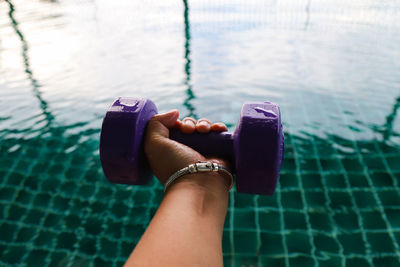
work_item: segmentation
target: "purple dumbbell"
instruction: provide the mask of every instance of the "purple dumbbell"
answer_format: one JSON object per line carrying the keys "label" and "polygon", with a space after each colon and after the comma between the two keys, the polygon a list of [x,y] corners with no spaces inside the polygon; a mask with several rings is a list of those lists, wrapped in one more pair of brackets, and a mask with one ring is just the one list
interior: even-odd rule
{"label": "purple dumbbell", "polygon": [[[184,134],[178,130],[171,129],[170,138],[194,149],[204,155],[214,155],[229,160],[236,175],[237,191],[243,193],[270,195],[274,193],[281,166],[283,160],[284,140],[279,107],[275,104],[268,102],[259,102],[255,103],[246,103],[242,106],[241,115],[237,127],[233,133],[224,132],[220,133],[212,132],[205,134],[200,133]],[[100,140],[100,156],[104,172],[109,181],[115,183],[139,185],[146,184],[152,176],[143,148],[143,142],[148,121],[158,112],[154,103],[148,99],[121,97],[114,101],[104,117]]]}

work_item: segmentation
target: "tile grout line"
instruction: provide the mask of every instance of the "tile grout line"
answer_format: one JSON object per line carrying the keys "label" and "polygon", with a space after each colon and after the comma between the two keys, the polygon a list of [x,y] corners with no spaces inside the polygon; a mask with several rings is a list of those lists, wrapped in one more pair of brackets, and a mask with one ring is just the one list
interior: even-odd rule
{"label": "tile grout line", "polygon": [[280,231],[282,239],[282,243],[284,252],[285,260],[285,266],[288,267],[290,266],[289,261],[288,247],[287,246],[286,235],[284,219],[284,212],[281,200],[281,192],[280,187],[281,189],[280,182],[279,182],[277,190],[277,201],[280,218],[280,227],[281,225]]}
{"label": "tile grout line", "polygon": [[259,195],[254,195],[253,198],[253,202],[255,209],[254,208],[255,213],[254,215],[256,230],[257,242],[256,249],[257,253],[257,257],[258,261],[257,262],[258,266],[261,266],[262,264],[260,255],[262,242],[261,239],[261,234],[259,218],[259,204],[258,206]]}

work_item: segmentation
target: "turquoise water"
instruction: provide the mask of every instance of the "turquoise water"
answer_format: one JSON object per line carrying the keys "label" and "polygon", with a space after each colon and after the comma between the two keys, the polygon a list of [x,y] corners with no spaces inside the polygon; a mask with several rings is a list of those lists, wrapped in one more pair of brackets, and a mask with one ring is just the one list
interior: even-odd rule
{"label": "turquoise water", "polygon": [[158,1],[0,1],[0,165],[0,266],[121,266],[143,233],[163,197],[162,188],[154,179],[148,186],[140,187],[109,184],[103,174],[99,163],[98,145],[102,118],[111,102],[118,96],[149,97],[156,103],[160,111],[178,108],[183,116],[207,117],[214,121],[225,121],[233,130],[238,119],[240,107],[244,101],[274,101],[281,106],[285,135],[285,158],[277,191],[272,197],[231,193],[223,240],[224,261],[226,266],[365,266],[400,266],[400,4],[396,1],[206,1],[165,3]]}

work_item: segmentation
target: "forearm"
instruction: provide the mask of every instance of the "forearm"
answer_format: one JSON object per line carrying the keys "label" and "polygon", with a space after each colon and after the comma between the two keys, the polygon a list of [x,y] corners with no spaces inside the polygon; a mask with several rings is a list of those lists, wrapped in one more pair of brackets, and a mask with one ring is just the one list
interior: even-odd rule
{"label": "forearm", "polygon": [[226,186],[226,181],[221,174],[215,173],[201,173],[189,176],[170,187],[165,196],[157,212],[143,236],[127,262],[126,266],[222,266],[222,247],[221,245],[223,228],[228,202],[228,194]]}

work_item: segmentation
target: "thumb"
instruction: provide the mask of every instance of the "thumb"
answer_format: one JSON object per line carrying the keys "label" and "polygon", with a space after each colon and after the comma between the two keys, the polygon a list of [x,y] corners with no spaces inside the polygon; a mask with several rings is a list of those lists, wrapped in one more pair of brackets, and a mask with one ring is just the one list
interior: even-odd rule
{"label": "thumb", "polygon": [[148,128],[147,129],[149,134],[152,135],[159,135],[165,137],[169,137],[169,132],[168,128],[172,128],[176,126],[178,122],[179,112],[179,111],[175,109],[168,112],[162,114],[158,114],[152,117],[152,118],[149,122]]}

